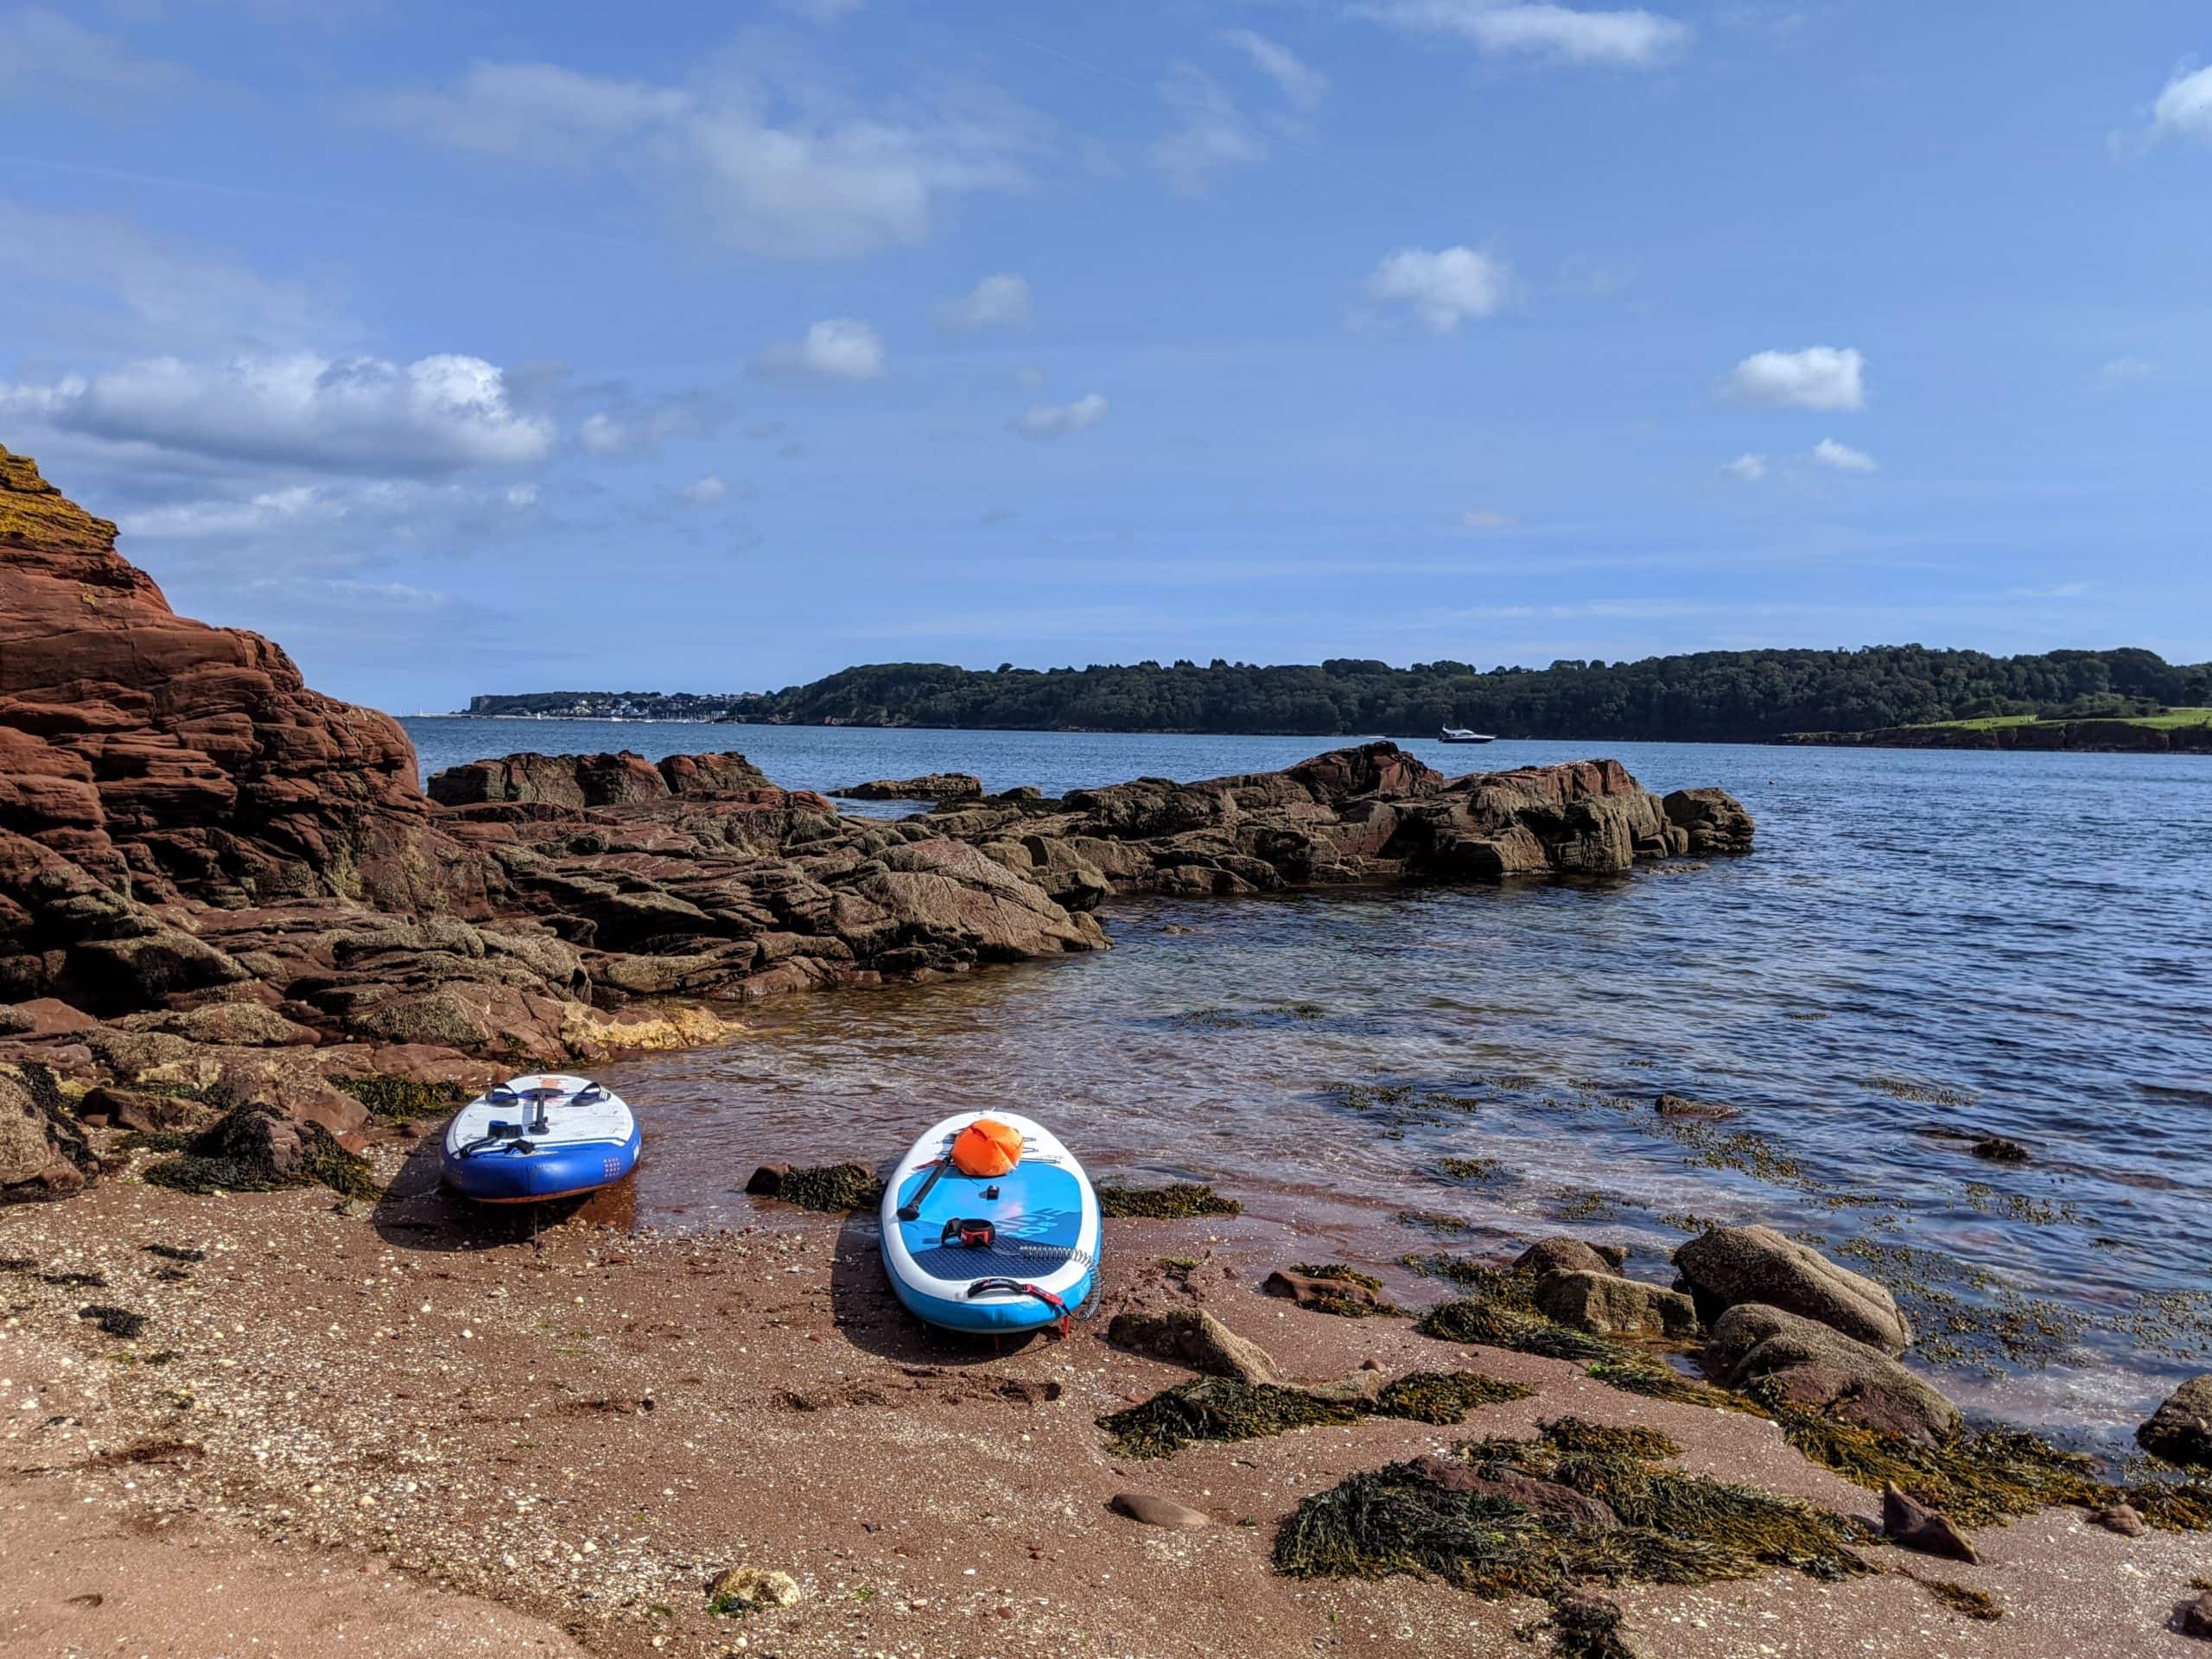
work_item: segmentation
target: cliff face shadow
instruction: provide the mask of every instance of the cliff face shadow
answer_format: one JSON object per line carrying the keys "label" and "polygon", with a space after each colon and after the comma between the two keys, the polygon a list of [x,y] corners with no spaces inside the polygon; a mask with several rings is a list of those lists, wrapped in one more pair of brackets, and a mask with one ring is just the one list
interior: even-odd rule
{"label": "cliff face shadow", "polygon": [[890,1284],[881,1259],[878,1224],[872,1212],[855,1211],[841,1224],[836,1237],[831,1275],[831,1308],[837,1335],[860,1351],[900,1364],[958,1368],[985,1365],[1020,1352],[1045,1338],[1040,1332],[994,1338],[943,1331],[925,1324],[899,1302]]}
{"label": "cliff face shadow", "polygon": [[435,1135],[416,1141],[372,1213],[370,1223],[385,1243],[394,1248],[433,1254],[487,1250],[529,1243],[550,1229],[577,1219],[627,1233],[634,1225],[635,1175],[611,1187],[585,1195],[530,1204],[481,1205],[458,1198],[442,1187],[440,1144]]}

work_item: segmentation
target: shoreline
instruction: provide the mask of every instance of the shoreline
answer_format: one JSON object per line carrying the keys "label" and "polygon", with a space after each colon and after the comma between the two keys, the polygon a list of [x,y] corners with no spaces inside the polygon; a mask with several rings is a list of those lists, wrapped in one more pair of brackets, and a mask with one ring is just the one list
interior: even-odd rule
{"label": "shoreline", "polygon": [[[1606,1389],[1567,1362],[1424,1338],[1402,1319],[1340,1319],[1256,1294],[1263,1262],[1237,1221],[1109,1222],[1115,1300],[1066,1343],[1043,1338],[1003,1354],[929,1337],[895,1309],[865,1222],[794,1213],[788,1224],[702,1236],[612,1233],[585,1217],[486,1237],[423,1185],[422,1151],[395,1137],[373,1154],[395,1196],[370,1209],[313,1190],[208,1200],[113,1182],[73,1203],[0,1213],[12,1313],[0,1338],[0,1372],[10,1379],[0,1492],[70,1516],[105,1541],[99,1551],[13,1583],[16,1629],[155,1636],[190,1598],[186,1581],[137,1570],[171,1559],[180,1529],[237,1573],[289,1573],[285,1599],[226,1607],[226,1630],[284,1633],[389,1581],[376,1597],[466,1630],[519,1617],[550,1653],[555,1626],[592,1655],[902,1652],[1302,1656],[1386,1640],[1412,1652],[1507,1651],[1541,1603],[1484,1600],[1429,1580],[1287,1580],[1267,1561],[1278,1525],[1300,1499],[1347,1475],[1482,1434],[1526,1436],[1555,1416],[1661,1428],[1683,1448],[1675,1465],[1872,1519],[1875,1496],[1796,1455],[1765,1421]],[[1869,1630],[1901,1656],[2183,1655],[2196,1648],[2167,1626],[2202,1557],[2190,1534],[2122,1539],[2065,1510],[1975,1531],[1979,1567],[1875,1548],[1876,1575],[1827,1585],[1777,1569],[1700,1588],[1630,1584],[1618,1596],[1637,1650],[1715,1659],[1778,1640],[1807,1654],[1854,1650]],[[1186,1450],[1158,1463],[1114,1456],[1093,1421],[1188,1375],[1102,1340],[1108,1313],[1205,1306],[1301,1376],[1341,1376],[1371,1359],[1389,1376],[1461,1366],[1535,1391],[1446,1427],[1377,1420]],[[709,1612],[707,1586],[740,1563],[791,1574],[804,1599],[736,1620]],[[1207,1525],[1160,1531],[1111,1512],[1109,1497],[1135,1489],[1201,1510]],[[87,1294],[129,1304],[148,1321],[135,1339],[105,1337],[76,1314]],[[1993,1596],[2004,1618],[1980,1624],[1930,1599],[1929,1577]]]}

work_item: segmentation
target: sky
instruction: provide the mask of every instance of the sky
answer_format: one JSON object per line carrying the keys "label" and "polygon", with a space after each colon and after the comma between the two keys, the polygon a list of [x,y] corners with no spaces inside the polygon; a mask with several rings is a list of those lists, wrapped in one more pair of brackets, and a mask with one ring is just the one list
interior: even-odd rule
{"label": "sky", "polygon": [[1482,665],[1764,646],[1916,642],[2010,652],[2133,644],[2196,662],[2212,645],[2212,15],[2198,3],[1675,3],[1623,10],[1497,0],[819,0],[611,7],[461,0],[0,0],[0,441],[124,531],[123,547],[187,613],[276,638],[322,690],[408,713],[493,690],[772,689],[861,662],[1469,661]]}

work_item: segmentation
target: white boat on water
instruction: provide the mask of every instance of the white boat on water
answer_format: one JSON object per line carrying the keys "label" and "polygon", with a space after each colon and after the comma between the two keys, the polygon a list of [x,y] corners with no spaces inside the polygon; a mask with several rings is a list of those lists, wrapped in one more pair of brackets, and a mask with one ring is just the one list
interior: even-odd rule
{"label": "white boat on water", "polygon": [[1446,727],[1440,731],[1438,741],[1446,743],[1488,743],[1495,741],[1494,734],[1478,733],[1469,729]]}

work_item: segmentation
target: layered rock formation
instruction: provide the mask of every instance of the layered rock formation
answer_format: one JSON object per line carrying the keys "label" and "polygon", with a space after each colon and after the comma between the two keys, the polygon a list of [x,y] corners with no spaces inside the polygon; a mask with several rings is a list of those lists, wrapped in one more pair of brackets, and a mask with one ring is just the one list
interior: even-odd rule
{"label": "layered rock formation", "polygon": [[[962,778],[933,813],[900,820],[843,817],[821,795],[779,789],[741,756],[513,755],[447,770],[419,790],[411,745],[394,721],[308,691],[288,657],[267,639],[176,617],[152,582],[117,554],[114,527],[60,497],[27,460],[0,451],[0,1076],[77,1100],[92,1086],[159,1086],[164,1098],[233,1106],[285,1103],[342,1139],[365,1116],[331,1081],[376,1076],[455,1082],[607,1050],[712,1040],[728,1028],[712,1007],[795,989],[912,980],[1106,946],[1094,908],[1111,893],[1236,894],[1317,883],[1611,874],[1647,859],[1748,850],[1751,818],[1718,790],[1653,797],[1610,760],[1448,779],[1384,742],[1324,754],[1287,771],[1184,784],[1152,779],[1046,799],[1032,789],[976,799]],[[61,1191],[94,1162],[52,1102],[9,1095],[0,1188]]]}

